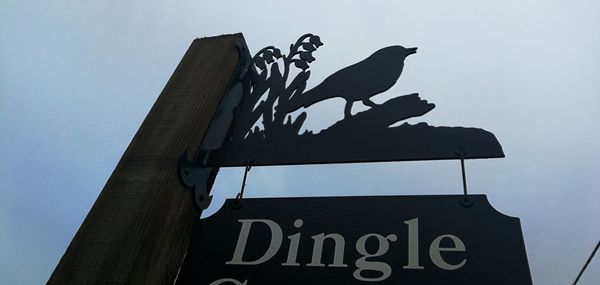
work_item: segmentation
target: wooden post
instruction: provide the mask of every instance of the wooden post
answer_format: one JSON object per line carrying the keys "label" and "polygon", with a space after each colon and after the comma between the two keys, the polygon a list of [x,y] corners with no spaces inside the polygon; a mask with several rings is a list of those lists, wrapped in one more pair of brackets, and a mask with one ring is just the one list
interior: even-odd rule
{"label": "wooden post", "polygon": [[194,154],[202,142],[205,133],[233,74],[239,59],[238,53],[234,45],[237,39],[244,37],[240,34],[235,34],[194,40],[131,142],[50,278],[47,284],[172,284],[182,261],[190,240],[193,221],[198,218],[199,212],[195,206],[192,191],[184,187],[178,178],[178,167],[179,157],[185,149]]}

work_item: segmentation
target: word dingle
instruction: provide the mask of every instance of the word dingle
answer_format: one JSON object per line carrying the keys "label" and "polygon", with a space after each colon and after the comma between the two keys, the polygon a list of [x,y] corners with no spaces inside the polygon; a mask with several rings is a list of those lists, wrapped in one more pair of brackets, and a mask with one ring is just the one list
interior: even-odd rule
{"label": "word dingle", "polygon": [[[276,222],[266,219],[240,219],[241,227],[232,258],[225,263],[229,265],[241,265],[250,266],[262,264],[272,259],[279,251],[283,243],[283,233],[281,227]],[[394,234],[383,235],[376,233],[367,233],[356,240],[355,249],[360,256],[354,263],[355,269],[352,275],[356,280],[370,282],[384,281],[393,273],[390,265],[384,262],[371,260],[386,254],[390,248],[390,244],[398,241],[398,236]],[[301,264],[297,257],[301,234],[300,232],[288,236],[289,246],[286,260],[280,266],[333,267],[349,267],[344,257],[346,239],[338,233],[319,233],[311,236],[313,241],[311,260]],[[466,264],[468,259],[464,258],[459,262],[450,263],[442,257],[442,252],[466,252],[466,246],[460,238],[451,234],[442,234],[435,238],[429,246],[429,256],[434,265],[444,270],[458,270]],[[253,225],[259,223],[266,225],[270,232],[269,246],[261,257],[250,260],[244,258],[244,254],[251,231]],[[401,269],[412,270],[423,270],[424,266],[420,265],[419,258],[419,222],[418,217],[410,220],[405,221],[408,233],[407,263]],[[322,260],[324,243],[327,239],[334,243],[333,258],[331,264],[324,264]],[[236,280],[225,278],[216,281],[210,284],[246,284],[246,281],[240,282]],[[305,222],[301,219],[296,219],[293,224],[294,228],[300,229]],[[367,250],[367,241],[372,245],[373,241],[377,242],[376,250]],[[445,245],[451,243],[451,247],[441,247],[443,240]]]}

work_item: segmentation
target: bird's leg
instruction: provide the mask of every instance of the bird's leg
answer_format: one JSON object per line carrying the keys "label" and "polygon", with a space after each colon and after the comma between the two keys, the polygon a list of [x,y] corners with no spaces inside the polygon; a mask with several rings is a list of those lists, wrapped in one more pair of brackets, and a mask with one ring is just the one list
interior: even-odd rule
{"label": "bird's leg", "polygon": [[344,118],[347,118],[351,117],[351,111],[353,103],[353,101],[347,100],[346,103],[344,111]]}
{"label": "bird's leg", "polygon": [[363,100],[362,98],[362,103],[367,106],[372,107],[374,107],[378,105],[379,104],[377,104],[370,100],[370,98],[364,98]]}

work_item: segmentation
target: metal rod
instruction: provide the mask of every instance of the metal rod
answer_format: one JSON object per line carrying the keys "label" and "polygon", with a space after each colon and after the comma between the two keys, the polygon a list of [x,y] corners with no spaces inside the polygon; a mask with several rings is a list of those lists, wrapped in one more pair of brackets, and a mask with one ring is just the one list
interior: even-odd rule
{"label": "metal rod", "polygon": [[591,254],[581,270],[578,275],[573,284],[574,285],[576,285],[582,275],[591,261],[597,251],[600,246],[600,240],[599,240],[595,247],[595,248]]}
{"label": "metal rod", "polygon": [[243,196],[246,184],[247,176],[248,172],[249,172],[251,167],[249,163],[248,162],[245,168],[244,177],[243,175],[243,180],[240,193],[238,195],[240,200],[241,199],[243,198]]}
{"label": "metal rod", "polygon": [[463,189],[465,201],[468,201],[467,182],[466,179],[466,173],[465,168],[464,157],[461,153],[461,165],[462,175]]}
{"label": "metal rod", "polygon": [[247,176],[252,166],[251,165],[252,161],[248,160],[246,162],[245,170],[242,183],[240,192],[237,195],[235,201],[233,205],[234,208],[238,208],[241,207],[241,201],[243,197],[246,184]]}
{"label": "metal rod", "polygon": [[467,183],[466,178],[465,161],[464,157],[466,153],[463,148],[458,148],[457,152],[455,152],[459,155],[461,163],[462,180],[463,184],[463,192],[464,196],[460,203],[463,207],[471,207],[473,204],[468,197]]}

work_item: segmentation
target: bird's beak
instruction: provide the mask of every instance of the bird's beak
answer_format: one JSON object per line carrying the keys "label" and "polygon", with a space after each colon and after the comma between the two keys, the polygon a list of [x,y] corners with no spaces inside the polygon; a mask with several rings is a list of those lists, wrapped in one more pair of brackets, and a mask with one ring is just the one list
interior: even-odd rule
{"label": "bird's beak", "polygon": [[407,48],[408,54],[409,55],[413,54],[417,52],[417,47],[413,47],[415,48]]}

